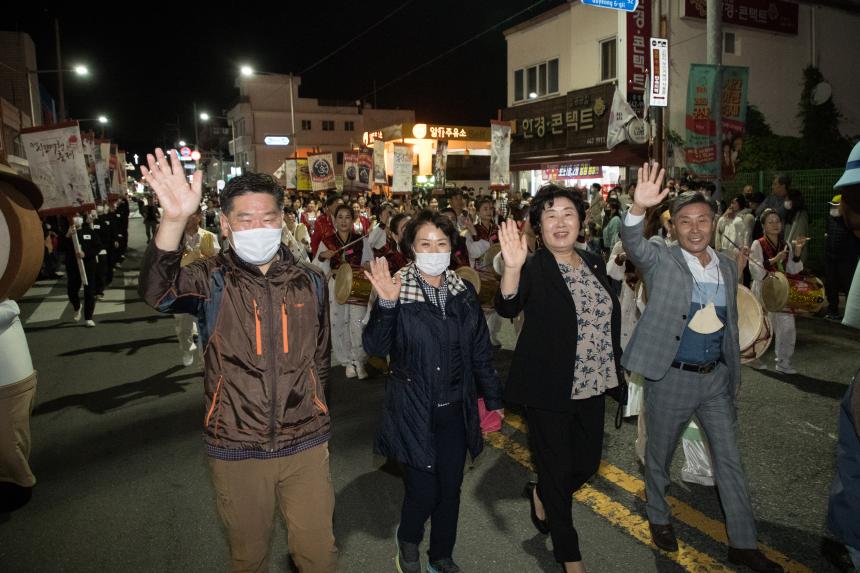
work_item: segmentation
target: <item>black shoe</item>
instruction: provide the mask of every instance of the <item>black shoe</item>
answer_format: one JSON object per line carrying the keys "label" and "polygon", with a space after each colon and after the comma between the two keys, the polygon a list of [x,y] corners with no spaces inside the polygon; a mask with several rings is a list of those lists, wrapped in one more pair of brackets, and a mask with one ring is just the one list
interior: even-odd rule
{"label": "black shoe", "polygon": [[21,486],[10,482],[0,482],[0,513],[16,511],[26,505],[30,500],[32,496],[32,487]]}
{"label": "black shoe", "polygon": [[550,530],[547,519],[542,520],[537,517],[534,499],[534,494],[537,484],[534,482],[527,482],[522,495],[530,501],[530,514],[531,520],[538,532],[545,535],[549,533]]}
{"label": "black shoe", "polygon": [[728,555],[728,559],[732,564],[743,565],[757,572],[766,573],[783,573],[783,567],[768,558],[758,549],[740,549],[729,546]]}
{"label": "black shoe", "polygon": [[649,526],[652,537],[652,540],[657,547],[668,552],[674,552],[678,551],[678,543],[673,528],[671,524],[655,524],[649,521]]}
{"label": "black shoe", "polygon": [[395,533],[395,538],[397,549],[397,553],[395,556],[395,565],[398,573],[421,573],[421,568],[419,550],[419,544],[399,540],[398,535],[399,526]]}

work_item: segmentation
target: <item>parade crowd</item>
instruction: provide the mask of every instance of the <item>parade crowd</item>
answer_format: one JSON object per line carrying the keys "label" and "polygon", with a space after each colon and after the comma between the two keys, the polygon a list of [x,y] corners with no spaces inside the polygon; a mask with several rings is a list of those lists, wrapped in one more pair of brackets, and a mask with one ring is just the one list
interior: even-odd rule
{"label": "parade crowd", "polygon": [[[672,456],[681,441],[685,458],[682,480],[716,486],[725,515],[729,562],[758,571],[784,570],[759,550],[751,500],[737,443],[736,401],[741,395],[741,364],[767,369],[758,352],[743,354],[739,294],[746,286],[760,304],[769,273],[801,273],[807,260],[810,217],[804,198],[786,175],[775,175],[767,197],[749,187],[727,202],[714,199],[714,186],[685,178],[667,179],[658,165],[643,165],[635,182],[606,189],[544,185],[535,194],[455,187],[400,196],[363,192],[286,193],[271,176],[251,172],[231,179],[220,193],[205,193],[199,172],[188,183],[175,152],[156,150],[142,170],[149,193],[137,203],[149,243],[140,268],[139,291],[149,306],[174,316],[181,363],[203,367],[205,392],[204,435],[218,511],[226,528],[233,571],[268,571],[276,508],[287,523],[290,556],[301,572],[335,572],[339,555],[333,532],[334,495],[329,469],[330,411],[326,395],[331,367],[343,367],[347,379],[385,374],[385,396],[373,450],[401,465],[404,488],[394,567],[401,573],[424,571],[419,549],[430,521],[426,570],[432,573],[460,572],[454,558],[465,459],[481,454],[484,431],[503,417],[506,404],[524,413],[537,479],[524,485],[533,525],[552,540],[553,555],[563,571],[586,571],[571,511],[572,494],[597,472],[602,455],[605,414],[637,419],[636,455],[644,467],[649,528],[655,545],[666,552],[679,551],[667,500]],[[123,198],[73,218],[45,220],[45,277],[56,277],[63,258],[73,319],[95,327],[94,310],[124,259],[128,243],[129,203]],[[827,318],[840,318],[840,294],[847,294],[860,251],[860,240],[844,225],[838,187],[828,209],[826,255]],[[856,476],[831,498],[830,526],[859,561]],[[764,313],[773,329],[776,373],[795,375],[795,314],[779,310]],[[508,379],[502,382],[492,360],[506,321],[512,322],[516,343]],[[853,173],[845,185],[858,185],[860,175]]]}

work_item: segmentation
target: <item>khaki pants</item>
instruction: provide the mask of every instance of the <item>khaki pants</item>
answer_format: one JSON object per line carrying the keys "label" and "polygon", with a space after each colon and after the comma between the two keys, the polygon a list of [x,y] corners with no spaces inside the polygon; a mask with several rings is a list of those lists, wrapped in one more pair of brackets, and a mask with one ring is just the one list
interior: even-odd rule
{"label": "khaki pants", "polygon": [[268,572],[271,552],[271,536],[274,524],[275,505],[279,508],[287,525],[289,551],[301,573],[334,573],[337,568],[337,550],[333,533],[332,518],[334,507],[334,494],[330,474],[328,445],[324,444],[293,455],[265,460],[226,461],[209,458],[217,500],[218,511],[227,529],[231,554],[231,568],[232,572]]}
{"label": "khaki pants", "polygon": [[29,458],[31,447],[30,418],[35,399],[37,375],[35,370],[31,375],[18,382],[0,386],[0,481],[11,482],[23,487],[35,486],[36,480],[29,466]]}

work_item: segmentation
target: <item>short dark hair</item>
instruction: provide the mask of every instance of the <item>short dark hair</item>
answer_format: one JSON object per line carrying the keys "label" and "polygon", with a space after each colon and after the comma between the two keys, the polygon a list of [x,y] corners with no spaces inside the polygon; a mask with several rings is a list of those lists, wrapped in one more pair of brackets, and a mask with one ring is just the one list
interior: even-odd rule
{"label": "short dark hair", "polygon": [[398,227],[402,221],[410,219],[410,215],[403,213],[398,213],[391,218],[389,222],[388,228],[391,232],[396,234]]}
{"label": "short dark hair", "polygon": [[751,194],[750,198],[750,202],[757,203],[755,204],[760,204],[765,200],[765,196],[763,192],[759,191],[755,191]]}
{"label": "short dark hair", "polygon": [[284,200],[284,191],[275,178],[265,173],[247,172],[242,175],[235,177],[229,181],[221,192],[219,198],[222,212],[227,215],[232,211],[233,201],[236,197],[253,193],[262,193],[272,195],[275,199],[277,208],[281,210]]}
{"label": "short dark hair", "polygon": [[464,190],[460,188],[454,188],[449,192],[448,197],[449,199],[453,198],[457,196],[463,197],[464,193]]}
{"label": "short dark hair", "polygon": [[678,211],[679,211],[686,206],[699,203],[706,204],[710,209],[713,215],[715,216],[717,212],[716,206],[714,202],[706,197],[703,193],[696,191],[681,193],[672,203],[670,213],[673,220]]}
{"label": "short dark hair", "polygon": [[483,204],[490,204],[495,212],[495,201],[489,196],[482,196],[475,202],[476,210],[479,210]]}
{"label": "short dark hair", "polygon": [[448,217],[443,214],[427,210],[422,210],[417,216],[408,223],[400,242],[400,250],[407,259],[411,261],[415,259],[415,254],[413,250],[413,245],[419,229],[426,224],[431,224],[443,232],[447,237],[451,245],[452,252],[456,245],[456,240],[458,233],[455,225]]}
{"label": "short dark hair", "polygon": [[591,184],[591,188],[594,189],[600,190],[601,188],[601,184],[596,182]]}
{"label": "short dark hair", "polygon": [[329,207],[337,201],[342,199],[341,195],[335,194],[331,194],[326,198],[325,203],[325,207],[327,208]]}
{"label": "short dark hair", "polygon": [[785,186],[787,190],[791,185],[791,178],[788,174],[784,173],[778,173],[774,175],[774,177],[778,183]]}
{"label": "short dark hair", "polygon": [[343,204],[338,205],[333,214],[333,218],[336,219],[340,211],[344,210],[349,213],[351,219],[355,218],[352,207],[345,203],[341,203]]}
{"label": "short dark hair", "polygon": [[549,184],[543,186],[538,190],[529,210],[529,220],[532,228],[536,235],[540,235],[541,231],[541,217],[544,210],[553,206],[554,201],[558,198],[565,198],[572,202],[576,210],[579,220],[580,227],[584,224],[585,218],[585,204],[580,194],[554,184]]}
{"label": "short dark hair", "polygon": [[739,194],[732,199],[733,201],[737,201],[740,209],[745,209],[748,205],[746,197],[743,194]]}

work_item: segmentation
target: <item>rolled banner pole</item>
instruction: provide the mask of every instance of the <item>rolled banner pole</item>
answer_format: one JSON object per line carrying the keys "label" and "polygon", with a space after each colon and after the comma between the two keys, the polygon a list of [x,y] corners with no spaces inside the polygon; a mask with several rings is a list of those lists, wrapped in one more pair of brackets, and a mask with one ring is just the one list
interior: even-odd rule
{"label": "rolled banner pole", "polygon": [[84,264],[83,259],[77,255],[81,252],[80,245],[77,233],[77,228],[76,228],[72,235],[72,240],[75,251],[75,257],[77,261],[79,272],[81,277],[82,285],[85,286],[89,286],[88,280]]}

